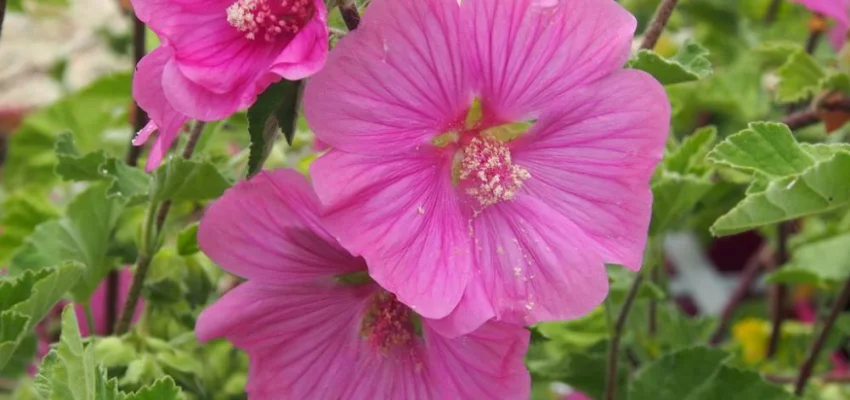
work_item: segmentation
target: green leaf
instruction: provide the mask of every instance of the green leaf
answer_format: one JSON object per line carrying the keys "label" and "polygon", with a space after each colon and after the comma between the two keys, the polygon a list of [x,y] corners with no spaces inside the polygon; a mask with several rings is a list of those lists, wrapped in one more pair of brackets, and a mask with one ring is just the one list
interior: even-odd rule
{"label": "green leaf", "polygon": [[92,181],[101,179],[103,175],[101,171],[101,166],[107,161],[107,153],[101,150],[83,155],[78,149],[71,133],[66,131],[58,136],[55,145],[55,150],[58,161],[54,171],[64,180],[69,181]]}
{"label": "green leaf", "polygon": [[[24,335],[23,339],[19,341],[16,348],[4,367],[0,367],[0,378],[13,379],[18,378],[26,373],[28,368],[32,363],[35,358],[39,341],[38,337],[33,333],[29,333]],[[2,353],[3,344],[4,340],[0,338],[0,353]],[[2,314],[0,314],[0,319],[3,319]]]}
{"label": "green leaf", "polygon": [[715,127],[710,126],[699,129],[685,139],[677,148],[673,150],[664,158],[663,163],[664,168],[668,171],[683,174],[692,173],[701,174],[703,171],[698,167],[703,164],[706,156],[713,146],[716,139],[717,131]]}
{"label": "green leaf", "polygon": [[769,277],[770,282],[807,283],[840,282],[850,278],[850,233],[807,244],[800,247],[795,251],[790,264],[780,269]]}
{"label": "green leaf", "polygon": [[2,234],[0,234],[0,265],[6,265],[9,259],[14,252],[35,229],[37,225],[59,216],[56,208],[47,200],[47,196],[41,193],[33,193],[26,191],[11,194],[0,203],[0,226],[2,226]]}
{"label": "green leaf", "polygon": [[829,89],[841,92],[850,95],[850,74],[843,72],[832,72],[822,80],[821,85],[824,89]]}
{"label": "green leaf", "polygon": [[695,393],[686,400],[744,400],[759,399],[782,400],[791,400],[796,398],[790,393],[780,387],[765,381],[755,372],[742,370],[725,366],[722,366],[713,378],[705,384]]}
{"label": "green leaf", "polygon": [[[609,298],[613,301],[618,303],[624,300],[635,279],[637,272],[632,271],[623,266],[614,264],[606,264],[607,271],[610,285],[609,292]],[[651,299],[663,299],[665,295],[663,290],[653,283],[646,280],[639,287],[637,295],[638,299],[650,298]]]}
{"label": "green leaf", "polygon": [[[0,308],[4,327],[0,329],[0,370],[4,367],[37,323],[43,319],[52,308],[77,282],[82,274],[82,266],[75,263],[66,263],[57,267],[44,269],[37,271],[28,271],[21,275],[0,280]],[[17,333],[9,330],[14,327],[21,328]],[[18,325],[23,317],[25,321],[23,325]]]}
{"label": "green leaf", "polygon": [[251,143],[247,175],[252,176],[262,169],[262,166],[273,146],[279,128],[283,134],[288,144],[292,145],[296,127],[298,103],[298,95],[301,85],[299,80],[295,82],[283,80],[268,87],[263,93],[259,95],[257,100],[247,113]]}
{"label": "green leaf", "polygon": [[103,172],[107,175],[107,179],[112,181],[107,190],[108,197],[121,197],[126,199],[131,203],[138,203],[146,201],[151,179],[150,176],[140,169],[132,167],[121,161],[115,158],[110,158],[101,167]]}
{"label": "green leaf", "polygon": [[177,400],[183,398],[182,392],[171,377],[166,376],[157,380],[150,385],[144,387],[132,394],[126,395],[126,400]]}
{"label": "green leaf", "polygon": [[717,220],[711,228],[712,234],[720,236],[742,232],[753,228],[832,210],[850,204],[850,153],[839,152],[833,158],[818,163],[801,174],[772,181],[763,192],[751,194],[738,204],[728,213]]}
{"label": "green leaf", "polygon": [[182,256],[188,256],[197,253],[199,249],[197,241],[197,234],[199,225],[196,223],[189,226],[179,233],[177,239],[177,246],[178,254]]}
{"label": "green leaf", "polygon": [[170,200],[197,201],[217,198],[230,186],[230,182],[221,174],[210,161],[193,161],[180,158],[173,158],[164,165],[160,167],[154,172],[150,190],[150,201],[159,202]]}
{"label": "green leaf", "polygon": [[712,378],[724,360],[728,358],[728,354],[721,350],[702,347],[694,347],[668,354],[648,365],[638,372],[631,384],[629,390],[629,400],[678,400],[689,399],[703,383]]}
{"label": "green leaf", "polygon": [[26,243],[14,254],[9,266],[10,273],[14,274],[60,264],[67,260],[79,261],[86,266],[83,278],[72,291],[76,301],[86,302],[100,282],[114,266],[107,255],[111,235],[124,208],[124,199],[108,198],[105,184],[97,184],[90,187],[75,198],[69,205],[64,216],[59,219],[46,222],[38,226],[32,235],[26,239]]}
{"label": "green leaf", "polygon": [[709,160],[715,163],[750,172],[757,172],[763,174],[769,178],[777,178],[800,174],[805,170],[815,164],[815,159],[799,145],[785,124],[759,122],[750,124],[748,128],[729,137],[714,148],[708,156]]}
{"label": "green leaf", "polygon": [[693,175],[681,175],[673,173],[665,173],[655,182],[651,186],[653,194],[652,217],[650,228],[650,236],[663,232],[671,225],[685,216],[703,197],[712,187],[712,182],[706,178],[697,177]]}
{"label": "green leaf", "polygon": [[799,101],[807,98],[818,92],[821,88],[822,81],[827,75],[814,58],[803,51],[797,51],[789,57],[788,61],[776,71],[780,79],[777,90],[777,99],[781,102],[787,103]]}
{"label": "green leaf", "polygon": [[667,59],[650,50],[640,50],[637,54],[629,63],[629,67],[648,72],[664,85],[669,85],[699,80],[711,74],[711,65],[707,57],[709,51],[697,43],[689,42],[671,59]]}

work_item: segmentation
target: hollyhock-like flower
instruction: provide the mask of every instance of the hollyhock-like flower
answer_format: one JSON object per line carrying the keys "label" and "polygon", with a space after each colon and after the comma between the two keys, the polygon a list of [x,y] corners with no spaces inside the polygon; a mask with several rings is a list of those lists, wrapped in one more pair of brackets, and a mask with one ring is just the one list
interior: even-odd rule
{"label": "hollyhock-like flower", "polygon": [[431,321],[423,319],[369,279],[363,259],[350,255],[323,228],[319,220],[319,203],[304,177],[290,169],[264,173],[231,189],[208,209],[200,224],[198,238],[201,249],[224,269],[248,279],[202,313],[195,329],[201,341],[224,336],[249,354],[250,363],[247,391],[251,399],[399,399],[527,399],[530,394],[530,376],[522,363],[530,335],[524,328],[490,321],[466,336],[449,339],[434,332]]}
{"label": "hollyhock-like flower", "polygon": [[797,3],[801,4],[811,11],[822,15],[835,21],[835,25],[829,33],[829,39],[835,49],[841,49],[845,43],[850,25],[850,0],[791,0]]}
{"label": "hollyhock-like flower", "polygon": [[428,319],[452,316],[438,325],[446,335],[464,333],[492,317],[522,324],[580,316],[597,306],[608,292],[604,263],[619,263],[636,270],[641,266],[651,207],[650,175],[661,157],[669,126],[670,106],[661,85],[645,72],[621,69],[628,56],[636,20],[612,0],[373,0],[358,30],[346,36],[330,55],[326,67],[308,82],[305,97],[306,115],[318,138],[334,149],[313,163],[311,171],[317,193],[326,208],[328,228],[348,250],[367,259],[373,279]]}
{"label": "hollyhock-like flower", "polygon": [[151,150],[147,166],[148,170],[155,168],[176,138],[183,124],[190,118],[205,121],[218,120],[249,106],[268,85],[283,78],[295,81],[313,74],[323,65],[328,49],[328,31],[324,1],[318,0],[132,0],[133,6],[139,18],[158,34],[163,44],[139,63],[134,79],[134,97],[151,118],[151,122],[139,132],[133,143],[140,146],[155,132],[160,132]]}

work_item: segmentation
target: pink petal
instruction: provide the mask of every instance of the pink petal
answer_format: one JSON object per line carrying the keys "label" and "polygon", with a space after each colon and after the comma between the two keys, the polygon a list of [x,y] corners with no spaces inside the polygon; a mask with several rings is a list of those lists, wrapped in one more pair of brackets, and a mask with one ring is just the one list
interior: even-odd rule
{"label": "pink petal", "polygon": [[278,56],[274,61],[271,70],[275,73],[289,80],[298,80],[313,75],[323,67],[328,53],[328,38],[329,34],[326,18],[327,12],[323,0],[313,0],[317,11],[317,16],[304,27]]}
{"label": "pink petal", "polygon": [[349,251],[366,259],[370,269],[370,274],[375,280],[422,316],[429,318],[442,318],[451,312],[458,303],[470,277],[469,230],[467,219],[461,215],[457,197],[451,183],[451,165],[449,157],[425,151],[398,156],[365,157],[332,150],[312,163],[311,172],[316,192],[326,208],[325,225]]}
{"label": "pink petal", "polygon": [[410,150],[427,143],[465,115],[473,97],[460,46],[461,38],[458,1],[453,0],[375,0],[370,5],[359,29],[347,35],[330,54],[327,65],[307,85],[304,102],[307,118],[319,138],[331,146],[345,151],[394,154]]}
{"label": "pink petal", "polygon": [[669,128],[670,107],[663,88],[649,75],[637,70],[625,70],[573,92],[559,103],[561,109],[541,118],[528,134],[513,142],[513,161],[528,170],[531,176],[525,183],[525,190],[554,211],[571,221],[576,230],[590,239],[592,244],[582,251],[595,250],[605,263],[618,263],[635,270],[640,269],[650,218],[652,197],[648,181],[662,155]]}
{"label": "pink petal", "polygon": [[480,279],[496,313],[497,319],[527,326],[542,321],[576,318],[587,313],[601,303],[607,295],[608,279],[603,261],[597,252],[589,251],[595,245],[571,220],[552,209],[542,201],[521,192],[514,200],[491,205],[472,220],[476,255],[475,264],[477,268],[475,278]]}
{"label": "pink petal", "polygon": [[[195,119],[206,121],[212,121],[222,119],[242,108],[248,106],[251,100],[262,90],[231,93],[215,93],[192,81],[184,75],[175,59],[171,59],[164,67],[163,76],[163,85],[169,89],[165,93],[169,103],[180,112]],[[254,88],[254,82],[249,84]]]}
{"label": "pink petal", "polygon": [[247,390],[250,398],[261,399],[285,398],[300,399],[339,399],[344,389],[351,385],[356,372],[353,368],[362,343],[358,335],[367,298],[374,290],[373,286],[350,287],[317,283],[284,287],[269,287],[257,282],[250,281],[229,292],[200,316],[196,326],[196,335],[203,341],[219,337],[225,337],[247,352],[251,360]]}
{"label": "pink petal", "polygon": [[130,0],[134,11],[140,20],[157,33],[161,40],[170,41],[172,36],[178,36],[186,24],[207,17],[218,16],[226,21],[226,8],[234,1],[230,0]]}
{"label": "pink petal", "polygon": [[305,178],[296,172],[289,170],[279,170],[272,173],[262,172],[249,181],[240,183],[229,190],[207,210],[198,230],[198,241],[201,248],[212,260],[230,272],[249,279],[256,279],[268,285],[281,285],[314,280],[366,269],[363,261],[352,256],[338,245],[334,239],[319,225],[319,202]]}
{"label": "pink petal", "polygon": [[843,25],[846,25],[850,24],[850,0],[792,0],[792,1],[803,5],[812,12],[821,14]]}
{"label": "pink petal", "polygon": [[522,327],[496,322],[488,323],[466,336],[453,339],[446,338],[432,331],[428,321],[423,321],[423,329],[427,343],[429,359],[434,381],[440,389],[439,399],[479,399],[520,400],[529,399],[531,392],[531,379],[523,361],[530,339],[529,331]]}
{"label": "pink petal", "polygon": [[839,52],[845,45],[850,28],[850,24],[838,22],[836,22],[835,26],[831,29],[828,36],[831,44]]}
{"label": "pink petal", "polygon": [[446,317],[441,319],[433,319],[429,320],[429,326],[443,336],[451,338],[466,334],[473,331],[494,317],[495,313],[481,280],[477,279],[473,279],[468,285],[458,305],[453,312]]}
{"label": "pink petal", "polygon": [[340,398],[348,400],[365,400],[384,399],[417,400],[440,399],[436,390],[439,383],[435,381],[428,363],[427,351],[421,341],[417,341],[412,348],[399,348],[389,354],[381,354],[364,347],[359,356],[357,363],[351,366],[355,375],[350,381],[351,385]]}
{"label": "pink petal", "polygon": [[[108,305],[107,280],[103,280],[93,293],[90,299],[90,306],[95,327],[94,335],[106,335],[108,330]],[[117,312],[120,312],[128,296],[133,279],[133,271],[129,268],[123,268],[118,271],[118,294],[115,306]],[[79,322],[82,337],[92,335],[93,334],[85,318],[81,318]],[[138,303],[133,315],[132,320],[134,321],[138,319],[144,307],[144,302],[143,300]],[[85,316],[85,308],[80,304],[75,304],[77,315]]]}
{"label": "pink petal", "polygon": [[177,137],[188,118],[183,114],[175,109],[167,99],[163,82],[163,74],[165,66],[173,59],[173,49],[168,46],[160,46],[142,59],[137,67],[133,80],[133,96],[141,108],[145,110],[151,120],[137,135],[132,144],[137,146],[141,145],[147,141],[154,131],[160,132],[151,150],[146,165],[146,170],[151,171],[159,166],[166,153]]}
{"label": "pink petal", "polygon": [[572,89],[599,79],[622,67],[628,57],[636,22],[633,16],[613,0],[514,0],[463,0],[461,14],[469,39],[465,50],[470,68],[478,79],[476,85],[483,100],[485,109],[508,121],[531,119],[569,95]]}

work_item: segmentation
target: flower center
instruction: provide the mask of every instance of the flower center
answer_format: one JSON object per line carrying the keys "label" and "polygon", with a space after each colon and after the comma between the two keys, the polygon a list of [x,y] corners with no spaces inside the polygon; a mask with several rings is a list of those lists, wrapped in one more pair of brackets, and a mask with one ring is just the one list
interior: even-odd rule
{"label": "flower center", "polygon": [[386,354],[398,346],[408,346],[417,336],[417,331],[416,327],[417,317],[409,308],[397,300],[393,294],[383,291],[373,296],[370,306],[367,311],[361,327],[361,335],[375,348]]}
{"label": "flower center", "polygon": [[482,207],[488,206],[513,199],[525,181],[531,177],[527,170],[512,163],[510,151],[506,144],[486,132],[481,135],[472,139],[463,149],[459,169],[459,180],[465,184],[467,193],[478,201]]}
{"label": "flower center", "polygon": [[270,42],[274,41],[283,35],[295,36],[314,15],[315,7],[312,0],[237,0],[227,8],[227,21],[239,31],[244,33],[246,38],[250,40],[261,39]]}

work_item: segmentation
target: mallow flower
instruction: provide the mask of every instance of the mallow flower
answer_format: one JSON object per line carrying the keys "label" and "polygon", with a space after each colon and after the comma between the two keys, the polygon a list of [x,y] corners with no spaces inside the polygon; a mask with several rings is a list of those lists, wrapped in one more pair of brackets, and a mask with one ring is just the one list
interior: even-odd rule
{"label": "mallow flower", "polygon": [[839,50],[844,46],[850,25],[850,0],[791,0],[797,3],[801,4],[813,12],[821,15],[834,21],[834,26],[829,33],[829,40],[835,49]]}
{"label": "mallow flower", "polygon": [[432,322],[421,317],[371,280],[364,260],[347,253],[324,228],[319,218],[320,205],[306,178],[291,170],[261,173],[249,181],[240,183],[228,191],[207,210],[200,224],[198,238],[201,249],[223,268],[248,280],[229,292],[201,314],[196,326],[196,334],[202,340],[224,337],[249,354],[250,362],[247,390],[250,399],[370,400],[375,399],[527,399],[530,394],[530,377],[522,362],[529,340],[529,332],[524,328],[499,322],[488,322],[463,337],[445,338],[433,329]]}
{"label": "mallow flower", "polygon": [[311,170],[315,190],[326,209],[326,226],[352,254],[364,257],[374,280],[425,318],[442,319],[435,327],[448,335],[465,333],[493,317],[519,325],[581,316],[599,304],[607,293],[606,263],[618,263],[636,270],[641,266],[653,199],[648,181],[662,154],[669,127],[670,106],[662,86],[649,75],[637,70],[623,70],[636,24],[634,17],[612,0],[373,0],[358,30],[345,36],[330,55],[326,65],[307,85],[305,96],[306,116],[318,138],[333,149],[313,163]]}
{"label": "mallow flower", "polygon": [[162,44],[139,63],[133,82],[134,98],[151,117],[151,122],[139,132],[133,143],[141,146],[153,133],[159,132],[148,159],[147,170],[156,168],[188,119],[207,121],[222,119],[241,109],[247,108],[268,85],[281,79],[298,80],[313,74],[323,65],[328,49],[327,13],[323,0],[133,0],[132,4],[138,17],[158,35]]}

